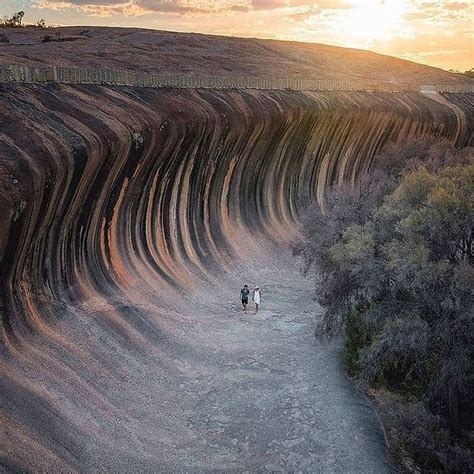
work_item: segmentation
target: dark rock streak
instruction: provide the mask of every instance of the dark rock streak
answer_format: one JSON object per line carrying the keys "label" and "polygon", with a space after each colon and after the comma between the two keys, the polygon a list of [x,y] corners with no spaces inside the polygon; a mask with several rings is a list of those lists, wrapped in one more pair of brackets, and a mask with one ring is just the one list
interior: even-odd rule
{"label": "dark rock streak", "polygon": [[[295,271],[283,249],[297,231],[300,213],[314,198],[322,202],[325,189],[333,182],[353,181],[372,164],[373,156],[384,144],[423,135],[445,137],[463,145],[471,141],[473,95],[445,96],[452,107],[419,94],[201,91],[150,90],[115,87],[8,84],[0,86],[0,315],[0,461],[7,469],[61,471],[266,471],[343,472],[353,466],[353,472],[383,472],[383,446],[373,448],[381,433],[369,409],[344,381],[332,352],[318,347],[311,335],[314,306],[307,283],[297,280],[302,292],[291,287]],[[240,282],[236,275],[263,280],[270,286],[267,307],[254,324],[240,317],[232,300]],[[363,434],[363,425],[376,434]],[[260,268],[275,269],[266,275]]]}

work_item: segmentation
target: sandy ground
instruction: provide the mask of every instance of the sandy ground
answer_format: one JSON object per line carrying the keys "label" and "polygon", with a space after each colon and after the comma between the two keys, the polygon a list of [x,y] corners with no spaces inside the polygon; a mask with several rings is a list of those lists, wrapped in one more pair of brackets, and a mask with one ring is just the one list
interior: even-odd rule
{"label": "sandy ground", "polygon": [[[179,472],[263,472],[380,473],[392,471],[385,461],[386,453],[385,440],[376,415],[344,374],[340,362],[340,344],[323,342],[314,336],[315,326],[322,312],[312,298],[312,283],[299,274],[297,263],[287,253],[280,253],[264,257],[265,269],[258,269],[262,259],[256,259],[228,274],[229,284],[219,297],[212,298],[209,311],[201,316],[203,324],[193,331],[193,337],[200,356],[181,366],[179,405],[192,436],[176,446],[172,458]],[[240,280],[252,286],[257,283],[263,288],[261,310],[256,315],[252,308],[244,315],[238,302]],[[231,295],[230,288],[234,288],[235,298]]]}

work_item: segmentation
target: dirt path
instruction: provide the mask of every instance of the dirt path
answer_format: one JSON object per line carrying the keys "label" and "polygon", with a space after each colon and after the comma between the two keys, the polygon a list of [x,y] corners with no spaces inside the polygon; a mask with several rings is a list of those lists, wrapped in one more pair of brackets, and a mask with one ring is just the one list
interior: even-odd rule
{"label": "dirt path", "polygon": [[263,472],[379,473],[391,472],[385,461],[386,452],[383,434],[376,416],[342,372],[339,355],[340,347],[336,344],[325,344],[314,337],[315,323],[319,317],[317,304],[312,301],[311,283],[300,276],[294,261],[285,255],[278,258],[279,266],[265,264],[266,270],[254,271],[259,265],[256,261],[230,275],[238,294],[239,285],[235,275],[247,275],[248,284],[259,282],[263,289],[262,308],[257,316],[252,312],[244,315],[230,292],[224,292],[219,299],[225,308],[212,302],[205,324],[193,333],[194,342],[201,348],[201,357],[184,367],[181,383],[182,391],[181,405],[189,427],[198,436],[179,445],[177,449],[183,469],[190,471]]}

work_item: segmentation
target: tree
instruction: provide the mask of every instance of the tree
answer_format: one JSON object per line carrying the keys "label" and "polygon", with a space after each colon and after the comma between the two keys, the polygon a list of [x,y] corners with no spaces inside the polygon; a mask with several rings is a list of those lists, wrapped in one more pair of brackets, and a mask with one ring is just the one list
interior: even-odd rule
{"label": "tree", "polygon": [[16,13],[12,16],[12,22],[14,26],[18,26],[18,27],[22,25],[22,21],[25,14],[24,10]]}
{"label": "tree", "polygon": [[474,322],[472,313],[474,288],[473,249],[474,184],[474,165],[443,168],[439,173],[429,173],[425,167],[406,175],[395,190],[385,198],[383,204],[363,223],[351,223],[333,245],[326,250],[329,263],[325,267],[330,273],[323,288],[336,291],[339,304],[331,303],[342,320],[348,320],[356,313],[363,313],[364,346],[356,355],[361,377],[372,383],[381,384],[399,390],[413,385],[419,394],[437,412],[448,415],[452,431],[459,430],[458,408],[467,398],[474,354]]}
{"label": "tree", "polygon": [[292,246],[293,254],[303,257],[303,273],[317,279],[316,292],[319,303],[328,308],[321,328],[323,332],[334,334],[342,324],[345,316],[351,309],[354,295],[357,291],[354,281],[336,259],[332,258],[332,248],[342,239],[347,228],[352,225],[364,225],[372,216],[388,191],[394,188],[395,182],[385,171],[376,170],[371,173],[364,174],[352,188],[345,185],[337,186],[329,192],[326,198],[326,211],[324,212],[317,206],[311,208],[303,219],[304,238],[296,242]]}
{"label": "tree", "polygon": [[351,373],[373,385],[380,385],[421,401],[433,412],[447,419],[452,433],[456,433],[471,420],[458,417],[461,410],[468,412],[473,407],[469,395],[473,387],[474,373],[474,322],[472,313],[474,289],[473,249],[474,205],[474,170],[472,149],[455,150],[450,143],[430,140],[417,140],[398,150],[394,146],[386,148],[378,157],[378,165],[355,186],[339,186],[328,193],[325,212],[314,208],[303,221],[304,238],[294,244],[293,251],[303,257],[303,271],[315,278],[317,299],[326,309],[322,327],[323,331],[331,334],[340,329],[346,329],[346,364]]}
{"label": "tree", "polygon": [[3,26],[8,27],[14,27],[12,28],[21,27],[22,25],[22,21],[25,14],[24,10],[13,14],[11,18],[5,17],[4,16],[3,22]]}
{"label": "tree", "polygon": [[[386,315],[386,320],[395,314],[412,328],[414,320],[419,322],[420,331],[410,330],[405,337],[411,341],[422,338],[423,342],[416,340],[413,359],[405,346],[399,360],[404,364],[404,375],[418,378],[417,383],[424,387],[423,394],[436,410],[448,414],[452,431],[459,430],[458,410],[459,397],[467,396],[474,342],[474,322],[472,313],[474,288],[473,220],[474,212],[474,165],[447,167],[436,174],[431,174],[423,168],[405,177],[396,191],[387,198],[377,214],[377,222],[384,242],[383,257],[387,275],[392,283],[390,296],[384,300],[392,302],[393,310]],[[367,353],[366,367],[374,374],[374,358],[372,353],[381,344],[379,340]],[[403,338],[398,337],[389,340],[403,346]]]}
{"label": "tree", "polygon": [[21,11],[12,15],[12,17],[4,17],[0,22],[0,27],[18,28],[25,27],[32,27],[36,28],[45,29],[49,27],[44,19],[39,19],[36,23],[28,25],[23,23],[23,19],[25,15],[25,12]]}

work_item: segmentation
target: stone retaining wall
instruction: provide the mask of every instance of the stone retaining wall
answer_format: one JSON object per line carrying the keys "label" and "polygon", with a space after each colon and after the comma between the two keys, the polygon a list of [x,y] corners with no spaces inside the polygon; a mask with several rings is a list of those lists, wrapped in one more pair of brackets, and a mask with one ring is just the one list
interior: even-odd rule
{"label": "stone retaining wall", "polygon": [[[377,91],[396,92],[407,91],[420,92],[420,85],[411,84],[370,83],[343,81],[326,81],[295,79],[276,79],[252,77],[222,77],[183,75],[171,75],[149,74],[139,72],[104,69],[77,68],[49,66],[35,67],[12,65],[0,65],[0,82],[19,82],[32,83],[57,82],[71,84],[86,84],[119,85],[158,88],[162,87],[179,88],[230,89],[299,90],[313,91]],[[431,85],[436,92],[446,92],[461,93],[474,92],[474,84]]]}

